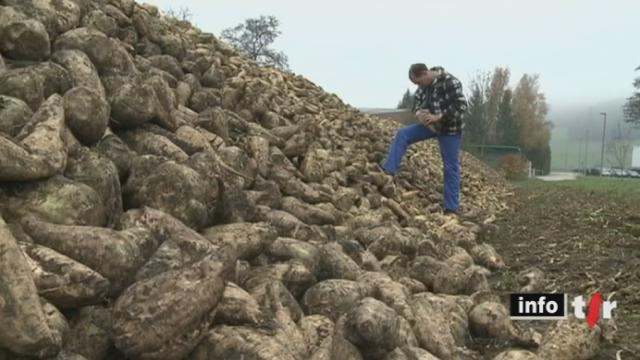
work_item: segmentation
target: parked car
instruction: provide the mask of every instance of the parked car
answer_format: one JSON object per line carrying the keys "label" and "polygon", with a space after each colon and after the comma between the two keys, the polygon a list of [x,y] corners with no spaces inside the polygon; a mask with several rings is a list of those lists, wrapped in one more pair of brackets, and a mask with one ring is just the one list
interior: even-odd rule
{"label": "parked car", "polygon": [[607,168],[603,168],[601,172],[601,175],[604,176],[611,176],[613,175],[612,170]]}
{"label": "parked car", "polygon": [[630,177],[635,178],[640,178],[640,172],[635,170],[627,170],[629,174]]}
{"label": "parked car", "polygon": [[620,168],[612,168],[610,169],[611,175],[609,176],[618,177],[625,177],[626,175],[626,173],[624,169]]}
{"label": "parked car", "polygon": [[595,176],[599,176],[600,174],[600,169],[598,168],[588,168],[586,171],[586,175]]}

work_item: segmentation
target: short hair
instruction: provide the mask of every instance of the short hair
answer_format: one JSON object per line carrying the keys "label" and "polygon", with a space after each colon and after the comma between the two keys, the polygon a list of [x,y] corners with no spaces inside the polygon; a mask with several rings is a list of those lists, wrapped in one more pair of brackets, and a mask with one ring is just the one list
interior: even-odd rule
{"label": "short hair", "polygon": [[410,66],[409,73],[409,78],[411,79],[416,77],[429,70],[429,68],[423,63],[415,63]]}

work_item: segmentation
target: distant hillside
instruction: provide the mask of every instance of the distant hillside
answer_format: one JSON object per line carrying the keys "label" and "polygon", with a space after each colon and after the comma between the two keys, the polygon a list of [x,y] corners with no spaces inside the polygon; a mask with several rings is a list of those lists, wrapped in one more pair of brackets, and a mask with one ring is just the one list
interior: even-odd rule
{"label": "distant hillside", "polygon": [[640,129],[632,129],[623,119],[623,109],[626,99],[622,98],[599,103],[593,104],[562,106],[564,105],[551,106],[549,118],[554,124],[554,134],[563,133],[562,137],[574,140],[584,139],[585,133],[585,129],[588,129],[589,139],[593,141],[601,140],[603,125],[602,111],[607,113],[607,139],[619,135],[618,127],[618,123],[623,134],[627,134],[633,140],[640,140]]}

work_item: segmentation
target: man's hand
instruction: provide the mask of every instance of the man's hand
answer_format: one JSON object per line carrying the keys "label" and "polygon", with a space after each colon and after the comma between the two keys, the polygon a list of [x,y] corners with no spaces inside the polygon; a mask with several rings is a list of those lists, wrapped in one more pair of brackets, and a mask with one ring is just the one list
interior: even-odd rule
{"label": "man's hand", "polygon": [[430,125],[434,124],[438,122],[442,119],[442,114],[435,115],[428,112],[428,111],[421,110],[416,113],[416,115],[418,120],[422,123],[426,125]]}
{"label": "man's hand", "polygon": [[419,110],[416,112],[416,116],[419,122],[426,125],[427,123],[428,116],[431,115],[428,111],[424,110]]}

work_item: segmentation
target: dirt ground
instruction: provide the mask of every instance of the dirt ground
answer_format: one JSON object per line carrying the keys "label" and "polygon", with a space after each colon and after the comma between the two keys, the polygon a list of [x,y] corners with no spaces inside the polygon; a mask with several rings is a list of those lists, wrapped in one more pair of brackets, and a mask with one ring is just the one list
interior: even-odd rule
{"label": "dirt ground", "polygon": [[[512,212],[503,216],[482,236],[483,240],[494,245],[508,266],[493,277],[494,286],[505,295],[518,290],[516,276],[520,271],[536,266],[545,273],[545,292],[563,292],[572,295],[583,295],[588,300],[595,291],[600,291],[605,298],[614,293],[612,299],[617,301],[618,309],[614,312],[618,329],[616,338],[613,344],[603,346],[596,359],[615,359],[615,354],[619,349],[623,360],[640,359],[640,199],[613,197],[605,193],[575,188],[554,183],[533,182],[515,186],[511,202]],[[542,331],[552,321],[537,321],[533,326]]]}

